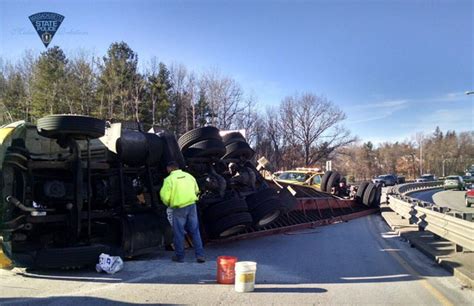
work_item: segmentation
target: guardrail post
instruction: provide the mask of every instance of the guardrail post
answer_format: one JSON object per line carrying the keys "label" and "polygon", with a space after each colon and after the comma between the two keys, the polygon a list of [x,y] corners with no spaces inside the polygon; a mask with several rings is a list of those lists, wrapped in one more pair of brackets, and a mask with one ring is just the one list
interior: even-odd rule
{"label": "guardrail post", "polygon": [[409,211],[410,216],[409,220],[409,224],[416,224],[418,221],[419,220],[416,215],[418,213],[416,209],[415,210],[416,204],[412,203],[410,213]]}
{"label": "guardrail post", "polygon": [[420,231],[424,231],[426,227],[429,224],[425,221],[426,215],[424,214],[419,217],[420,221],[421,220],[418,224],[418,230]]}
{"label": "guardrail post", "polygon": [[439,212],[444,213],[442,214],[446,214],[449,210],[449,208],[447,207],[439,207]]}

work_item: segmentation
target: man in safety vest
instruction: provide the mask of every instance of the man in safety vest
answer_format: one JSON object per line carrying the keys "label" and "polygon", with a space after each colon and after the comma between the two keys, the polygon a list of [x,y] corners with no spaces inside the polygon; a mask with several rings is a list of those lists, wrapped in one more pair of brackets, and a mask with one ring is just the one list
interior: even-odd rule
{"label": "man in safety vest", "polygon": [[200,263],[205,262],[204,253],[200,233],[196,206],[195,204],[199,190],[198,186],[194,177],[190,174],[181,170],[176,162],[171,162],[166,166],[169,176],[165,178],[163,185],[160,191],[160,195],[162,202],[173,210],[172,214],[173,224],[175,254],[172,258],[173,261],[180,262],[184,262],[184,243],[185,231],[192,236],[193,244],[195,251],[196,261]]}

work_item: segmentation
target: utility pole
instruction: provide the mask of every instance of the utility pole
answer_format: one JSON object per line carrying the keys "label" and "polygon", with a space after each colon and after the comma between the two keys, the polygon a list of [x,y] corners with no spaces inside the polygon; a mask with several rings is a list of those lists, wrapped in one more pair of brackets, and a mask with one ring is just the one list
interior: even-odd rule
{"label": "utility pole", "polygon": [[442,176],[445,177],[445,163],[446,159],[443,159],[442,164]]}
{"label": "utility pole", "polygon": [[423,150],[423,135],[420,140],[420,176],[423,175],[423,152],[422,154]]}

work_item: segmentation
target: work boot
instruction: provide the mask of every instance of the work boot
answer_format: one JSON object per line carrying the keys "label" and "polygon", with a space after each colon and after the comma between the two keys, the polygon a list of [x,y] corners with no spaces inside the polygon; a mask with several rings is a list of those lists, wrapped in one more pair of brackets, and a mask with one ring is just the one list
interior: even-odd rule
{"label": "work boot", "polygon": [[174,255],[172,257],[172,261],[182,263],[184,262],[184,259],[182,258],[177,257],[179,256]]}
{"label": "work boot", "polygon": [[199,257],[197,257],[196,260],[198,263],[205,263],[205,258],[201,256]]}

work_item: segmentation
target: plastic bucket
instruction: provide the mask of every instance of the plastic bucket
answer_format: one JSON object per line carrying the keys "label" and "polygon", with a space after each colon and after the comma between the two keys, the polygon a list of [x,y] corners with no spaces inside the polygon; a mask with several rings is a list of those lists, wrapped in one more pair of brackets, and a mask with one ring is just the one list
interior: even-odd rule
{"label": "plastic bucket", "polygon": [[4,255],[4,254],[0,247],[0,269],[8,269],[12,268],[12,263],[10,259]]}
{"label": "plastic bucket", "polygon": [[219,256],[217,259],[217,282],[221,284],[233,284],[235,279],[235,274],[234,270],[235,268],[235,264],[237,261],[237,257],[227,256]]}
{"label": "plastic bucket", "polygon": [[257,263],[249,261],[244,261],[235,263],[235,291],[240,292],[250,292],[254,290],[256,271]]}

